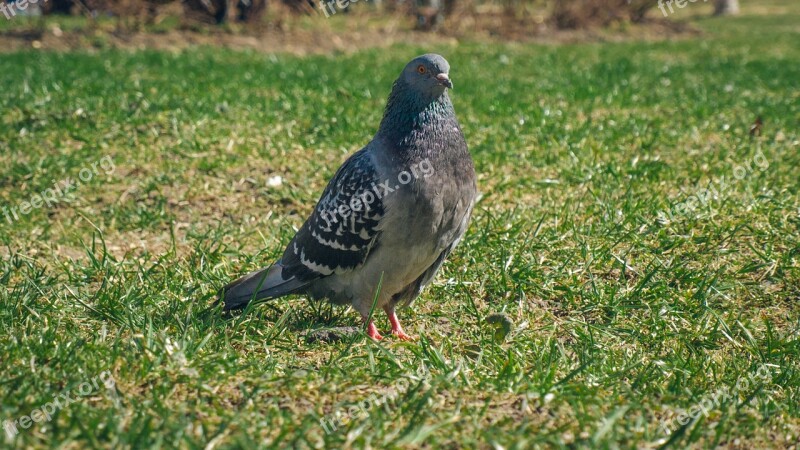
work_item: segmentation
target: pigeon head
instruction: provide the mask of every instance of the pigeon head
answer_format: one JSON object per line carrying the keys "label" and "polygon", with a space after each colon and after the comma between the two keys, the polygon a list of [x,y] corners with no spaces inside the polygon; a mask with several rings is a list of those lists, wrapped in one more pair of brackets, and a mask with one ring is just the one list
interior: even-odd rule
{"label": "pigeon head", "polygon": [[416,58],[407,64],[400,77],[410,90],[421,97],[433,99],[440,97],[444,92],[446,88],[452,89],[453,85],[448,74],[450,67],[447,61],[441,56],[437,54],[426,54]]}
{"label": "pigeon head", "polygon": [[[448,120],[457,125],[452,104],[447,93],[448,88],[454,87],[448,75],[450,67],[448,63],[442,56],[435,54],[426,54],[416,58],[407,64],[392,88],[378,133],[380,137],[401,147],[408,145],[407,139],[413,136],[419,137],[415,132],[424,129],[439,133],[443,128],[439,124]],[[452,131],[454,127],[444,127]]]}

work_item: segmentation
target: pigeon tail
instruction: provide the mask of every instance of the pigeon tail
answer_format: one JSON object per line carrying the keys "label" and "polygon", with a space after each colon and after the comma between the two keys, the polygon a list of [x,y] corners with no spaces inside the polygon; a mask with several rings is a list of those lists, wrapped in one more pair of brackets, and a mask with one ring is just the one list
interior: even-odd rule
{"label": "pigeon tail", "polygon": [[253,272],[232,282],[221,289],[219,293],[219,300],[224,301],[224,310],[227,311],[244,308],[251,302],[268,300],[277,298],[297,292],[308,286],[312,280],[302,281],[295,277],[284,279],[282,275],[283,269],[279,262],[267,268]]}

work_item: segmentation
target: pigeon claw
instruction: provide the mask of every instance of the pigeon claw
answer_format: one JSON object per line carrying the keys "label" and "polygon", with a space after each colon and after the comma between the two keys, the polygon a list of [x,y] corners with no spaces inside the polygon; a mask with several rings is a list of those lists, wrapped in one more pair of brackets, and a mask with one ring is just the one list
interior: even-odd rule
{"label": "pigeon claw", "polygon": [[401,330],[396,330],[398,331],[392,330],[392,335],[396,336],[399,340],[404,341],[413,341],[417,338],[408,335]]}
{"label": "pigeon claw", "polygon": [[366,334],[372,339],[376,341],[379,341],[383,339],[383,337],[379,332],[377,328],[374,323],[375,322],[370,321],[367,326]]}
{"label": "pigeon claw", "polygon": [[399,339],[405,341],[411,341],[415,339],[404,332],[401,325],[399,320],[394,310],[388,307],[384,309],[388,317],[392,327],[391,334],[395,336]]}

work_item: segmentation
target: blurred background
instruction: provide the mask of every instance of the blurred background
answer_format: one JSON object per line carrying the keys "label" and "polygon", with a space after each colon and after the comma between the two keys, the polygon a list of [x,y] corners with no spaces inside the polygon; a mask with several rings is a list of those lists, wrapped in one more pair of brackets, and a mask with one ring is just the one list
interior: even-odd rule
{"label": "blurred background", "polygon": [[695,32],[693,28],[677,18],[691,14],[713,16],[739,14],[739,0],[383,0],[12,0],[0,13],[0,37],[5,51],[32,47],[62,50],[85,48],[179,48],[199,44],[298,53],[321,53],[339,50],[354,50],[399,42],[412,43],[428,42],[432,39],[490,39],[504,41],[550,40],[564,42],[606,39],[617,37],[660,38]]}

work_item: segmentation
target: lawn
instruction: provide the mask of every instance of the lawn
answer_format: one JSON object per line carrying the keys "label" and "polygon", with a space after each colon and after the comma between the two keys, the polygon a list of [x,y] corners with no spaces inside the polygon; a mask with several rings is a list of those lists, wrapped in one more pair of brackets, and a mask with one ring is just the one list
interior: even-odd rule
{"label": "lawn", "polygon": [[[428,49],[405,45],[329,56],[270,55],[205,48],[183,51],[17,52],[0,56],[0,255],[0,419],[2,448],[685,448],[797,448],[800,431],[800,39],[800,6],[788,0],[748,10],[736,19],[688,18],[703,34],[670,41],[543,45],[470,42]],[[480,198],[468,233],[431,287],[401,317],[416,342],[370,341],[362,333],[331,344],[307,340],[309,330],[359,325],[357,313],[294,297],[228,317],[211,307],[217,289],[233,278],[275,261],[340,163],[374,135],[393,80],[409,59],[428,50],[444,54],[451,63],[452,97],[479,173]],[[485,317],[502,312],[515,324],[510,335],[497,340]]]}

